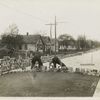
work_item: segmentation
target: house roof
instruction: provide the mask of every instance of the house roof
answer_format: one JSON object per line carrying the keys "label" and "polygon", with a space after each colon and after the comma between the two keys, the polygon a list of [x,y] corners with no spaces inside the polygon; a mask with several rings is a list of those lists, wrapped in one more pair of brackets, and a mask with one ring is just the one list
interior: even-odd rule
{"label": "house roof", "polygon": [[24,43],[30,44],[34,44],[38,42],[37,41],[40,39],[40,35],[23,35],[23,39]]}
{"label": "house roof", "polygon": [[[55,39],[53,37],[51,40],[49,36],[42,36],[39,34],[35,34],[37,35],[23,35],[23,39],[24,43],[31,44],[36,44],[40,39],[42,42],[43,43],[46,45],[54,45],[55,43]],[[58,43],[58,40],[57,41]]]}
{"label": "house roof", "polygon": [[49,44],[50,42],[50,38],[47,36],[41,36],[41,38],[44,44]]}
{"label": "house roof", "polygon": [[38,40],[40,40],[45,44],[46,44],[50,42],[50,38],[47,36],[42,36],[38,34],[34,35],[23,35],[23,39],[24,43],[31,44],[36,44]]}

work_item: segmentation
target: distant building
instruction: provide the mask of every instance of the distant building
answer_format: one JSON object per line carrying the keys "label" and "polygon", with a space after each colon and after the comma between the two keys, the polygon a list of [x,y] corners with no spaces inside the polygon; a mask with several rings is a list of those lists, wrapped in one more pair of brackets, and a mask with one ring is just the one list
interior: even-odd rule
{"label": "distant building", "polygon": [[70,50],[68,51],[72,50],[76,50],[76,45],[74,41],[70,40],[68,40],[68,41],[64,43],[63,41],[59,40],[59,51],[61,51],[68,50],[66,51]]}
{"label": "distant building", "polygon": [[[47,36],[42,36],[38,34],[34,35],[32,35],[26,34],[28,35],[23,35],[23,40],[24,42],[22,46],[22,50],[34,51],[34,52],[38,51],[41,52],[45,52],[50,51],[50,47],[52,52],[53,51],[54,53],[55,49],[55,43],[54,39],[49,40],[51,39]],[[56,44],[56,48],[57,50],[55,51],[58,51],[58,41]]]}

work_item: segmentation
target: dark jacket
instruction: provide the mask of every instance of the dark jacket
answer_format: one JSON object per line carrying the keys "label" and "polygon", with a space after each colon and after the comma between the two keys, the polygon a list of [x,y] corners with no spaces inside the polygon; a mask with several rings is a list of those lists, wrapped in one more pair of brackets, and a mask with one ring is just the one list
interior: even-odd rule
{"label": "dark jacket", "polygon": [[36,62],[37,60],[39,64],[39,66],[40,66],[44,65],[43,64],[41,60],[41,56],[37,55],[35,55],[32,59],[32,65],[31,70],[33,68]]}
{"label": "dark jacket", "polygon": [[51,59],[53,60],[50,62],[50,66],[52,62],[53,63],[55,68],[56,68],[56,64],[59,64],[61,66],[67,66],[62,62],[61,61],[57,56],[53,56],[55,57]]}

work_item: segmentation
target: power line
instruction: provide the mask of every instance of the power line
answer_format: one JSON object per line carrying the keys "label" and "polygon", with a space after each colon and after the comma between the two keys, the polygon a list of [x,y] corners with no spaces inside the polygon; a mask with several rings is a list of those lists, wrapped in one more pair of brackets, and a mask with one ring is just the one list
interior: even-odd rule
{"label": "power line", "polygon": [[32,15],[28,13],[24,12],[21,10],[17,9],[13,7],[11,7],[6,4],[0,2],[0,5],[4,7],[8,8],[19,13],[32,17],[43,22],[47,22],[47,20],[42,19],[38,17]]}
{"label": "power line", "polygon": [[[49,25],[50,27],[50,36],[52,39],[52,26],[55,25],[54,23],[49,23],[44,25]],[[62,22],[57,22],[56,21],[56,25],[60,23],[68,23],[68,21],[64,21]]]}
{"label": "power line", "polygon": [[52,23],[48,23],[50,24],[46,24],[44,25],[49,25],[50,27],[50,38],[52,38],[52,25],[56,25]]}
{"label": "power line", "polygon": [[51,34],[52,29],[52,25],[55,25],[55,55],[56,55],[57,43],[57,27],[56,29],[57,24],[62,23],[68,23],[68,21],[57,22],[56,20],[56,16],[55,15],[55,19],[54,23],[44,24],[46,25],[50,25],[50,36],[52,39],[52,32]]}
{"label": "power line", "polygon": [[56,44],[57,40],[57,30],[56,25],[59,23],[67,23],[65,22],[57,22],[56,15],[55,18],[55,56],[56,54],[56,48],[57,50],[56,46],[57,48],[57,42]]}
{"label": "power line", "polygon": [[46,25],[50,25],[50,36],[52,39],[52,32],[51,34],[52,29],[52,25],[55,25],[55,56],[56,54],[56,50],[57,42],[56,44],[57,40],[57,27],[56,29],[57,24],[62,23],[68,23],[68,21],[62,21],[60,22],[56,21],[56,17],[55,15],[55,19],[54,23],[44,24]]}

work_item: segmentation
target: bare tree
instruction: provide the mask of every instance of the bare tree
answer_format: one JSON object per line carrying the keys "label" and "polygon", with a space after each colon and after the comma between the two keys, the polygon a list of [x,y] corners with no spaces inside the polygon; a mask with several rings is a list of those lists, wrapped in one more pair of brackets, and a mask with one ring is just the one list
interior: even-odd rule
{"label": "bare tree", "polygon": [[18,34],[19,32],[19,30],[16,24],[12,24],[11,26],[10,24],[6,31],[2,34],[2,40],[1,41],[4,46],[5,44],[7,48],[12,49],[12,48],[16,49],[20,46],[22,45],[23,41],[23,36]]}

